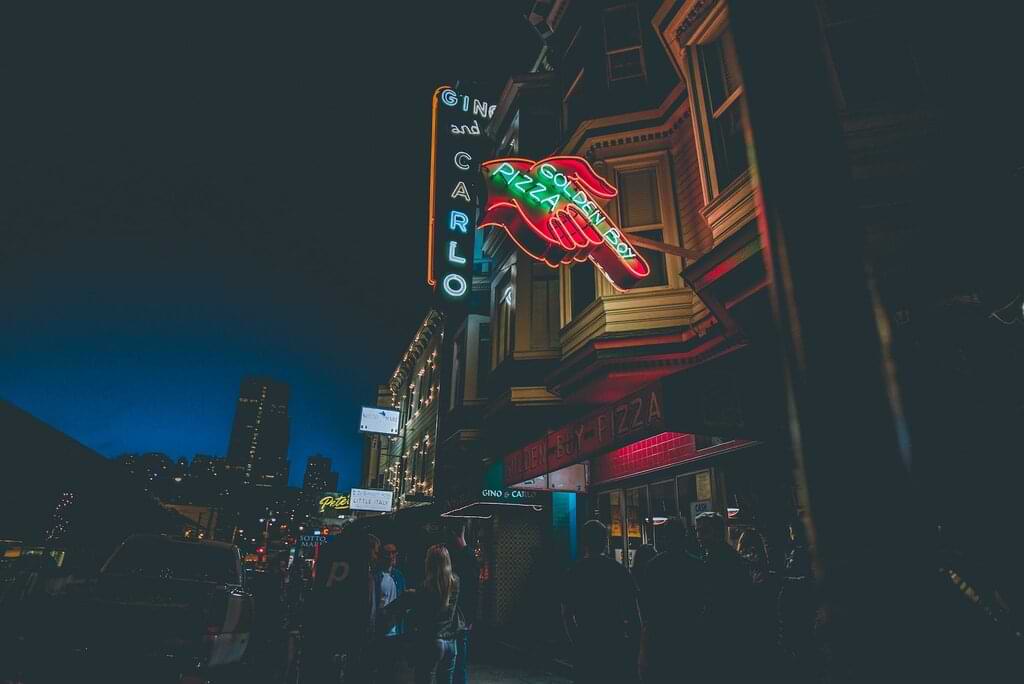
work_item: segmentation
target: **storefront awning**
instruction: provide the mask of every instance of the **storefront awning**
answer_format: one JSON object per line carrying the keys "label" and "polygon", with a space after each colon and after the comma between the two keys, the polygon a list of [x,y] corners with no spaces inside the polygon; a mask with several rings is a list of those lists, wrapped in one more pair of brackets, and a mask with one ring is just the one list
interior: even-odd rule
{"label": "storefront awning", "polygon": [[782,399],[771,394],[782,388],[781,381],[772,371],[778,366],[763,350],[748,346],[739,348],[700,366],[660,379],[614,402],[550,431],[544,436],[510,452],[504,458],[503,482],[507,486],[533,479],[641,441],[675,435],[702,435],[739,440],[775,441],[784,427]]}
{"label": "storefront awning", "polygon": [[550,497],[543,492],[525,490],[503,489],[482,489],[478,495],[469,500],[450,503],[451,508],[440,516],[450,518],[471,518],[488,519],[500,512],[523,512],[536,513],[543,512],[550,505]]}

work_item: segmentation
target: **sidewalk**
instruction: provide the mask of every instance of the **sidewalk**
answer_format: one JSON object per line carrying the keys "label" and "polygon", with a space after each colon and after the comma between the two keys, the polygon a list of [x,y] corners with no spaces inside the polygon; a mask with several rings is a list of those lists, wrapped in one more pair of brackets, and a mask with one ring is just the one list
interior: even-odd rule
{"label": "sidewalk", "polygon": [[[469,679],[472,684],[569,684],[571,680],[563,676],[541,658],[533,658],[528,654],[515,651],[508,647],[493,643],[483,643],[478,647],[471,649],[470,675]],[[414,682],[412,670],[403,666],[399,681],[403,684]]]}

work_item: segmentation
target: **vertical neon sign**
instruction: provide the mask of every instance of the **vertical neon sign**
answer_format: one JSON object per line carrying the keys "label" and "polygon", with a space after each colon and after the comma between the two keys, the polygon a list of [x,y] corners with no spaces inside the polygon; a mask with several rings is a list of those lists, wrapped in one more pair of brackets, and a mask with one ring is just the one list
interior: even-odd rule
{"label": "vertical neon sign", "polygon": [[460,303],[467,300],[471,289],[475,235],[479,210],[479,167],[485,154],[486,144],[481,122],[493,116],[495,106],[458,92],[450,86],[440,86],[434,93],[432,104],[432,119],[430,168],[427,281],[446,303]]}

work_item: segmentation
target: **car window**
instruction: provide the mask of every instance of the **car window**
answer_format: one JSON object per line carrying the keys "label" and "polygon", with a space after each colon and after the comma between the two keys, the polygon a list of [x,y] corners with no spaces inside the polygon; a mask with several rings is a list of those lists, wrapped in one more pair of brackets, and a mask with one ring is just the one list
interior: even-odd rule
{"label": "car window", "polygon": [[211,582],[226,584],[240,584],[235,557],[230,549],[199,544],[158,540],[129,540],[114,555],[104,570],[105,574],[135,575]]}

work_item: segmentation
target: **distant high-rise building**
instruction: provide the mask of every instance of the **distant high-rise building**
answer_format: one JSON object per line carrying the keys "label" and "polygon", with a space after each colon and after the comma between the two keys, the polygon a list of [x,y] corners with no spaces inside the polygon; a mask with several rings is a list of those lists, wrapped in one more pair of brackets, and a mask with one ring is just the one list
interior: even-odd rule
{"label": "distant high-rise building", "polygon": [[287,384],[260,377],[249,377],[242,381],[227,454],[227,469],[244,483],[265,486],[286,485],[288,476],[287,452],[289,439],[289,426],[288,405],[290,389]]}
{"label": "distant high-rise building", "polygon": [[302,499],[304,508],[307,513],[312,515],[316,512],[314,506],[324,492],[331,492],[336,491],[338,483],[338,473],[332,471],[332,463],[330,459],[318,454],[309,457],[304,475],[302,491]]}

